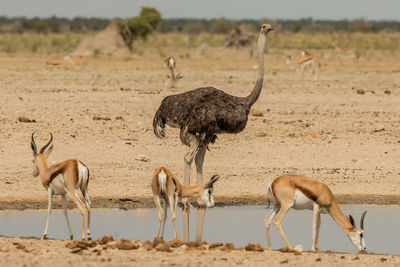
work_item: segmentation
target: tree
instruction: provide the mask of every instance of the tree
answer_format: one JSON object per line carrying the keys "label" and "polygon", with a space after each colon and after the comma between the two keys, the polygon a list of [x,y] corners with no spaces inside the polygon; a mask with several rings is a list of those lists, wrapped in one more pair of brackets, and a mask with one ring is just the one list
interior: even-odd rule
{"label": "tree", "polygon": [[153,32],[162,19],[162,15],[157,9],[148,7],[142,7],[140,14],[138,16],[126,19],[121,22],[120,27],[121,34],[128,46],[131,47],[133,40],[139,38],[145,40],[150,33]]}

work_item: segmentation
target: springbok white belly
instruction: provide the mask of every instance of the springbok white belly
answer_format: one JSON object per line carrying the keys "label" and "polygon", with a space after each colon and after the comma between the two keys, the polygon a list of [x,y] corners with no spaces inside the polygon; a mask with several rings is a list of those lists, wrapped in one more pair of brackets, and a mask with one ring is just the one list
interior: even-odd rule
{"label": "springbok white belly", "polygon": [[[296,190],[295,193],[295,198],[293,204],[293,209],[300,210],[306,209],[313,210],[314,206],[314,201],[310,199],[299,190]],[[327,212],[328,211],[324,208],[321,208],[321,212],[322,214],[326,214]]]}
{"label": "springbok white belly", "polygon": [[53,191],[54,195],[61,195],[66,194],[66,192],[64,184],[64,179],[62,174],[59,174],[54,178],[50,184],[50,187]]}
{"label": "springbok white belly", "polygon": [[313,207],[314,201],[310,199],[299,190],[295,190],[295,197],[293,203],[293,209],[299,210],[308,209],[313,210]]}

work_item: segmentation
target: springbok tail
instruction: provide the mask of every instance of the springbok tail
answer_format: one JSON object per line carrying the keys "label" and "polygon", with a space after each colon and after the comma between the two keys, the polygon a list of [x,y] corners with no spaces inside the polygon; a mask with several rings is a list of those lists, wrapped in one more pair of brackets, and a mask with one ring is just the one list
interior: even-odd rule
{"label": "springbok tail", "polygon": [[270,203],[273,202],[275,202],[276,201],[272,190],[272,183],[271,181],[268,185],[267,194],[268,199],[268,203],[267,210],[270,206]]}
{"label": "springbok tail", "polygon": [[163,195],[166,191],[166,185],[167,175],[164,169],[165,168],[162,168],[158,175],[158,177],[160,188],[161,193],[163,193]]}

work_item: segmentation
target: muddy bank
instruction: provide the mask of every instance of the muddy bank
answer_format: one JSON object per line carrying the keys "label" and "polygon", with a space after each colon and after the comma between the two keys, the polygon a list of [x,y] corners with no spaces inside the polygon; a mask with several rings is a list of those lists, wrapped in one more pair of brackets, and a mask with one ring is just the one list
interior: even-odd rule
{"label": "muddy bank", "polygon": [[[92,208],[115,208],[124,209],[147,208],[154,208],[154,200],[150,197],[92,197]],[[365,204],[388,205],[400,205],[400,196],[396,195],[361,194],[340,194],[336,196],[340,204]],[[268,206],[268,199],[266,196],[258,195],[244,195],[242,196],[216,196],[216,206],[248,205],[263,205]],[[8,210],[13,209],[17,210],[32,209],[46,209],[48,204],[47,199],[43,198],[39,199],[7,200],[0,200],[0,210]],[[53,208],[62,208],[61,200],[57,197],[54,197],[53,204]],[[74,204],[70,201],[69,208],[75,208]],[[193,206],[197,205],[194,201]]]}

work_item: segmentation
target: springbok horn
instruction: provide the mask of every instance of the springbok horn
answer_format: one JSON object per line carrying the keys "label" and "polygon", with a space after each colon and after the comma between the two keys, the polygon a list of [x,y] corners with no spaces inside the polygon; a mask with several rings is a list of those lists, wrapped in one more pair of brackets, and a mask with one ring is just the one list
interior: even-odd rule
{"label": "springbok horn", "polygon": [[219,175],[213,175],[210,179],[210,180],[207,184],[206,183],[204,187],[205,189],[208,188],[212,187],[213,185],[220,177]]}
{"label": "springbok horn", "polygon": [[42,147],[40,151],[40,153],[44,153],[45,149],[49,146],[53,139],[53,136],[51,132],[50,135],[51,136],[50,139],[47,144]]}
{"label": "springbok horn", "polygon": [[360,227],[363,231],[364,229],[364,222],[365,216],[367,212],[368,211],[364,211],[361,217],[360,222]]}
{"label": "springbok horn", "polygon": [[34,131],[31,136],[31,149],[33,150],[34,154],[37,154],[37,149],[34,139]]}

